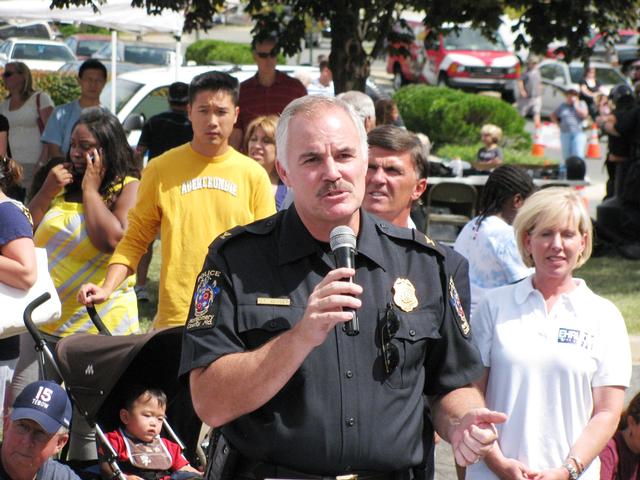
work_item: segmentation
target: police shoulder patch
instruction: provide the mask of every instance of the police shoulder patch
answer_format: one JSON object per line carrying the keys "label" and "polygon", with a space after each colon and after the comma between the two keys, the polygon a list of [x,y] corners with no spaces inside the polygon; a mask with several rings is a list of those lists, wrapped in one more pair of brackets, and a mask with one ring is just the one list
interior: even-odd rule
{"label": "police shoulder patch", "polygon": [[200,329],[211,328],[215,325],[216,318],[219,310],[220,296],[221,289],[219,283],[221,272],[214,270],[206,270],[201,272],[197,279],[196,286],[192,301],[192,308],[185,327],[188,331]]}
{"label": "police shoulder patch", "polygon": [[454,281],[452,277],[450,277],[448,286],[449,292],[449,301],[457,324],[462,334],[466,338],[468,338],[471,332],[471,328],[469,322],[468,322],[458,293]]}

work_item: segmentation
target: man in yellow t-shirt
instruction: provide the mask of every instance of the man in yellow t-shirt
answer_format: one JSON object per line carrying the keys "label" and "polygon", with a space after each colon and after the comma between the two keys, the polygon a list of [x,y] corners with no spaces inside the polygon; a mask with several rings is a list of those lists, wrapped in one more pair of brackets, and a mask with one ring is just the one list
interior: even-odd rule
{"label": "man in yellow t-shirt", "polygon": [[159,230],[162,247],[162,262],[160,278],[158,311],[153,327],[160,328],[185,325],[196,278],[203,264],[209,244],[221,233],[235,226],[247,224],[275,213],[275,204],[268,176],[258,163],[234,150],[227,142],[238,115],[238,81],[226,73],[208,72],[194,78],[189,87],[188,115],[193,127],[193,141],[170,150],[150,162],[142,177],[135,207],[129,211],[127,230],[112,256],[103,285],[84,284],[77,297],[82,304],[102,303],[125,278],[135,272],[138,262]]}

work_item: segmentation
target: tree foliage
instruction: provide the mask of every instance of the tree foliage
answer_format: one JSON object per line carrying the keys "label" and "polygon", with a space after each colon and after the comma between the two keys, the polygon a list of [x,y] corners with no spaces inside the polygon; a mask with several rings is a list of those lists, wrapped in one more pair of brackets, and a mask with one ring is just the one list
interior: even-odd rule
{"label": "tree foliage", "polygon": [[[246,10],[255,21],[254,33],[261,31],[278,32],[283,53],[292,55],[300,50],[309,19],[330,23],[332,31],[330,62],[337,90],[357,89],[364,90],[364,82],[369,73],[372,59],[384,53],[387,37],[402,11],[411,10],[425,13],[425,23],[432,28],[443,29],[449,24],[471,23],[489,36],[496,31],[505,12],[518,17],[513,31],[523,31],[530,39],[530,45],[523,34],[516,38],[517,46],[528,46],[533,52],[544,53],[549,43],[555,40],[566,41],[565,53],[568,58],[589,56],[587,42],[593,31],[613,32],[622,27],[637,28],[640,15],[640,0],[386,0],[246,0]],[[223,6],[225,0],[131,0],[132,6],[143,6],[151,13],[159,13],[165,9],[185,11],[185,30],[206,29],[210,24],[213,14]],[[71,5],[93,5],[95,9],[109,0],[51,0],[52,7],[63,7]]]}

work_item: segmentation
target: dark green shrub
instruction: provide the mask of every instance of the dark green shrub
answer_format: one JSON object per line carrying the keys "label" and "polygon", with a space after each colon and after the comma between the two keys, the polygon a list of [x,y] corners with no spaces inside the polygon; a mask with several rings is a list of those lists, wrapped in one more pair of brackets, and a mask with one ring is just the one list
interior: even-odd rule
{"label": "dark green shrub", "polygon": [[422,85],[411,85],[402,88],[395,93],[394,97],[407,128],[413,131],[425,133],[436,147],[448,144],[468,145],[477,143],[480,137],[480,129],[485,124],[490,123],[500,126],[503,131],[503,145],[508,148],[528,150],[531,143],[530,135],[524,130],[525,122],[512,106],[496,98],[480,95],[466,93],[460,90]]}
{"label": "dark green shrub", "polygon": [[[185,52],[185,56],[188,61],[194,61],[200,65],[206,65],[223,63],[244,64],[253,64],[254,60],[252,55],[251,48],[249,44],[236,43],[217,40],[199,40],[190,45]],[[283,55],[281,53],[278,57],[278,63],[285,64]]]}
{"label": "dark green shrub", "polygon": [[[32,71],[34,86],[36,90],[48,93],[56,106],[67,103],[80,97],[80,89],[75,75],[65,74],[61,74],[56,72],[38,71]],[[5,98],[8,94],[1,82],[0,85],[0,99]]]}

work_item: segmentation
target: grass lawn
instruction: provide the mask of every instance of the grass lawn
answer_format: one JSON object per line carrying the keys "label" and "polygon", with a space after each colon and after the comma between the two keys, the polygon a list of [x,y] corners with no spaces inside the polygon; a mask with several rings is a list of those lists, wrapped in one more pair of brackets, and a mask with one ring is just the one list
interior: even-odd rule
{"label": "grass lawn", "polygon": [[576,271],[575,276],[584,279],[589,287],[597,294],[610,300],[619,308],[625,320],[629,334],[640,335],[640,261],[629,260],[618,257],[600,257],[590,259],[582,268]]}
{"label": "grass lawn", "polygon": [[[589,287],[596,293],[612,301],[620,310],[626,322],[629,334],[640,335],[640,261],[627,260],[619,257],[600,257],[590,259],[585,266],[575,272],[575,276],[584,279]],[[149,271],[147,283],[151,301],[146,303],[139,304],[139,313],[142,329],[147,330],[155,314],[157,301],[157,291],[160,268],[160,241],[156,240],[154,247],[154,255]]]}

